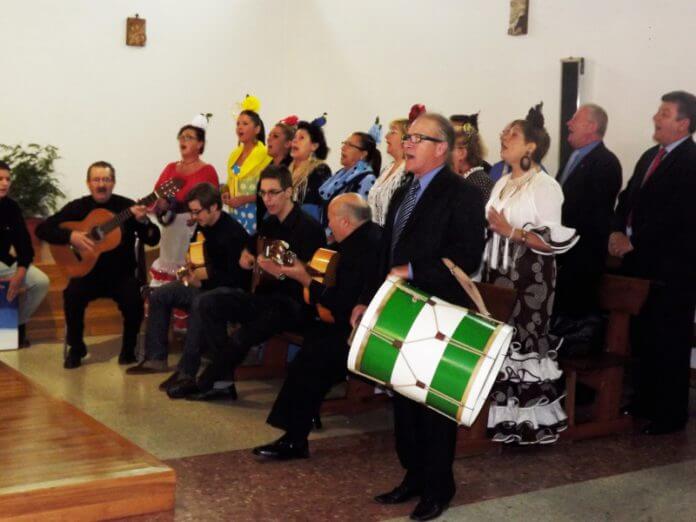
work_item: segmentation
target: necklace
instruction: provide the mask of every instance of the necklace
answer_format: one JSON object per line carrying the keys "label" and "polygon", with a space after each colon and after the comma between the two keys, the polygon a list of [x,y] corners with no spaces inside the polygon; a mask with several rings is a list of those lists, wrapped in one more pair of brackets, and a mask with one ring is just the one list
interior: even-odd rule
{"label": "necklace", "polygon": [[522,175],[517,178],[510,177],[501,191],[499,195],[499,199],[503,199],[505,197],[510,197],[517,192],[532,179],[532,176],[537,172],[533,170]]}

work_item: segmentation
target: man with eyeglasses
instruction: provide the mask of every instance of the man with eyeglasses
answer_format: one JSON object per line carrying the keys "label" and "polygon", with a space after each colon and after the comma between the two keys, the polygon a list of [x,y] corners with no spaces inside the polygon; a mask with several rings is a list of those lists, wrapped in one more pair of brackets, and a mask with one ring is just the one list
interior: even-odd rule
{"label": "man with eyeglasses", "polygon": [[115,170],[109,162],[99,161],[89,166],[87,173],[87,186],[91,194],[68,203],[56,214],[50,217],[37,227],[36,234],[42,240],[55,244],[70,245],[76,252],[92,252],[96,244],[86,232],[74,231],[59,227],[65,221],[81,221],[94,209],[105,209],[116,214],[128,208],[135,219],[129,219],[121,225],[122,234],[121,243],[114,249],[101,254],[92,270],[83,277],[71,278],[63,294],[63,304],[67,329],[66,336],[69,349],[64,362],[64,369],[78,368],[88,351],[83,339],[85,311],[89,302],[105,296],[116,301],[123,316],[123,330],[122,347],[119,357],[119,364],[129,364],[135,362],[135,347],[143,316],[143,304],[136,275],[135,242],[136,234],[146,245],[155,246],[160,240],[160,230],[148,220],[146,206],[138,205],[132,200],[113,193],[115,182]]}
{"label": "man with eyeglasses", "polygon": [[191,218],[197,223],[191,241],[197,241],[199,231],[204,240],[203,248],[207,278],[200,280],[194,267],[189,267],[180,280],[171,282],[155,289],[150,295],[147,321],[144,359],[125,372],[129,374],[148,374],[168,371],[168,336],[171,314],[174,308],[187,310],[189,315],[183,353],[175,372],[159,386],[166,391],[171,385],[194,381],[200,365],[200,349],[202,341],[201,322],[198,305],[202,295],[216,288],[245,288],[248,284],[248,274],[238,265],[238,259],[248,239],[245,229],[233,218],[222,210],[222,201],[220,191],[210,183],[200,183],[192,188],[185,197]]}
{"label": "man with eyeglasses", "polygon": [[[210,400],[221,398],[235,399],[237,395],[234,383],[225,380],[244,360],[252,347],[263,342],[273,335],[285,331],[300,331],[307,320],[313,318],[313,310],[303,302],[303,289],[300,283],[275,272],[274,262],[263,257],[256,250],[259,237],[285,241],[301,262],[308,262],[316,250],[325,245],[325,234],[320,224],[301,210],[293,201],[292,177],[286,166],[269,165],[261,172],[258,192],[266,207],[268,216],[258,223],[257,231],[239,257],[239,265],[250,272],[258,262],[260,268],[277,278],[259,285],[253,293],[237,288],[218,288],[202,295],[199,301],[199,308],[206,348],[212,355],[211,363],[205,368],[196,382],[190,381],[170,386],[167,391],[168,396],[173,399]],[[239,323],[240,327],[228,337],[227,322]]]}
{"label": "man with eyeglasses", "polygon": [[[472,303],[441,259],[449,258],[466,273],[475,273],[480,263],[484,246],[485,222],[484,203],[481,191],[453,172],[448,166],[454,143],[454,131],[448,119],[438,114],[427,113],[415,119],[404,138],[405,169],[412,174],[412,180],[397,190],[391,200],[382,238],[380,262],[352,314],[351,323],[355,326],[365,312],[368,303],[387,275],[394,275],[407,280],[417,288],[455,304],[472,307]],[[423,405],[399,395],[394,396],[394,416],[396,449],[400,462],[406,473],[401,483],[391,491],[374,497],[381,504],[400,504],[416,496],[421,498],[411,514],[412,520],[428,520],[438,517],[446,509],[456,490],[452,469],[457,433],[456,423]]]}

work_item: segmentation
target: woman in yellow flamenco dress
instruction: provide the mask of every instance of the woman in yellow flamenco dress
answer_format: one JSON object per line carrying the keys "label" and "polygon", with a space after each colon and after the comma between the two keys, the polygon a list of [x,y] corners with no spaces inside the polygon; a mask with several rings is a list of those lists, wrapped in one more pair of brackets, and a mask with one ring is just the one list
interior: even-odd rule
{"label": "woman in yellow flamenco dress", "polygon": [[259,115],[260,103],[256,97],[247,95],[241,106],[242,110],[237,119],[236,132],[239,143],[229,156],[227,167],[228,180],[227,185],[227,190],[223,191],[223,201],[230,207],[232,216],[251,234],[255,233],[257,217],[256,200],[257,185],[260,174],[272,159],[268,154],[265,142],[265,131],[263,123]]}

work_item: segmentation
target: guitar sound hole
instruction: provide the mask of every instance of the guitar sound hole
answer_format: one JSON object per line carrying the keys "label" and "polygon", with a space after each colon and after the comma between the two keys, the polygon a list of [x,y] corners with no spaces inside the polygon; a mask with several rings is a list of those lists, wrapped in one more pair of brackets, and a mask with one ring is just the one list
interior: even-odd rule
{"label": "guitar sound hole", "polygon": [[100,241],[104,238],[104,234],[103,230],[99,227],[95,227],[91,229],[89,234],[90,238],[96,241]]}

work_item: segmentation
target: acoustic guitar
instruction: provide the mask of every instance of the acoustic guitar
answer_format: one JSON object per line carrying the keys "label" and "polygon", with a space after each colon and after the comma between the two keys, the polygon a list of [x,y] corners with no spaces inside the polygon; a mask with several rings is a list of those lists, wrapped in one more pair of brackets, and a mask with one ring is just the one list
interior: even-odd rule
{"label": "acoustic guitar", "polygon": [[[290,250],[290,245],[286,242],[281,240],[259,237],[257,240],[257,253],[273,261],[279,265],[283,266],[293,265],[297,258],[296,254]],[[276,278],[268,274],[262,270],[258,263],[255,263],[253,268],[251,289],[252,293],[261,285],[268,280],[275,280]]]}
{"label": "acoustic guitar", "polygon": [[176,275],[179,281],[184,281],[184,285],[188,287],[188,281],[183,278],[191,272],[200,281],[208,279],[206,264],[204,245],[205,241],[203,234],[199,231],[196,236],[196,240],[190,243],[186,259],[187,264],[177,270]]}
{"label": "acoustic guitar", "polygon": [[[80,251],[71,244],[63,245],[50,244],[49,246],[54,259],[70,278],[82,277],[91,272],[101,254],[114,249],[120,244],[122,236],[121,225],[133,216],[130,209],[126,209],[117,214],[101,208],[92,210],[82,221],[68,221],[61,223],[59,227],[66,230],[84,232],[95,244],[92,251]],[[149,195],[137,201],[136,204],[149,206],[158,199],[172,197],[183,186],[184,180],[177,178],[172,178],[164,183]]]}
{"label": "acoustic guitar", "polygon": [[[328,287],[333,287],[336,283],[336,273],[340,256],[339,252],[324,248],[320,248],[314,254],[306,268],[313,280]],[[323,322],[330,323],[335,323],[335,319],[329,309],[317,303],[316,307],[318,315]],[[304,288],[304,299],[307,304],[311,304],[309,288]]]}

